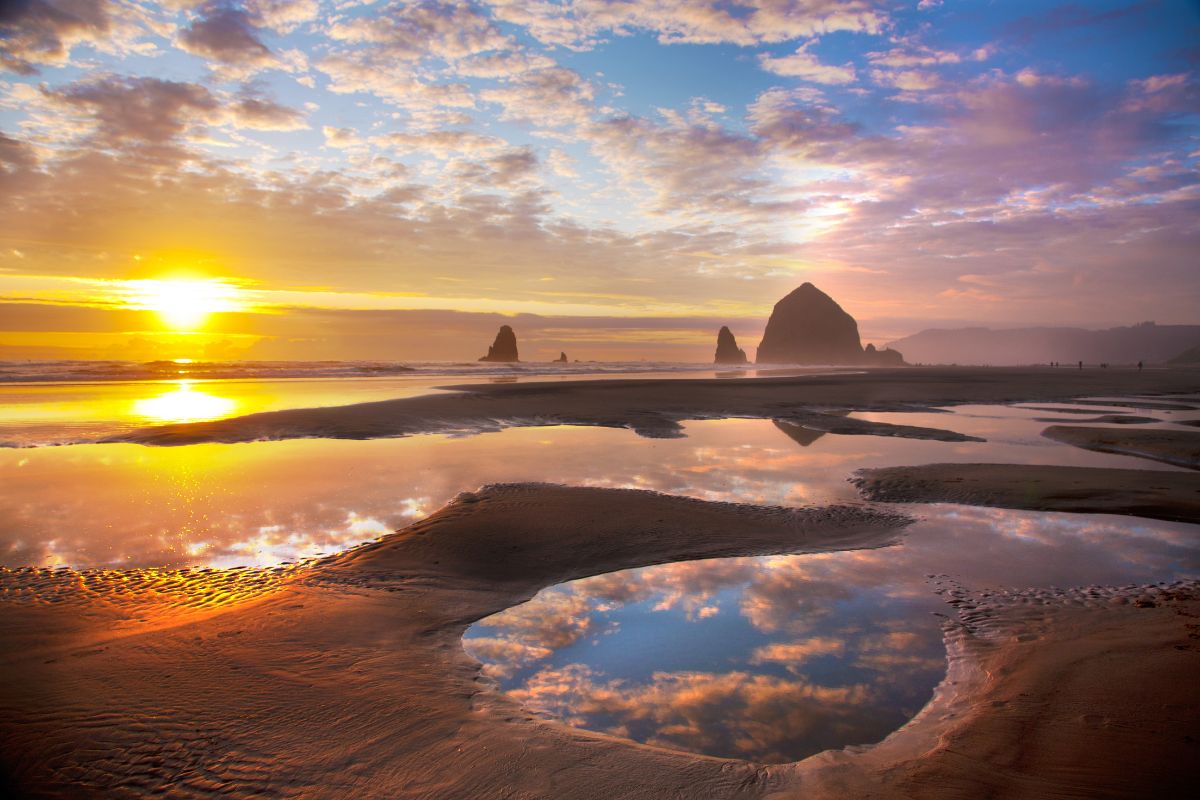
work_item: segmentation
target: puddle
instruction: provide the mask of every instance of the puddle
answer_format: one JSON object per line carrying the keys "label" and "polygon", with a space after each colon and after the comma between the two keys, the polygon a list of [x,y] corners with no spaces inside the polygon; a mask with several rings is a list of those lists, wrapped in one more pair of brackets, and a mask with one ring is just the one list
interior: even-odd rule
{"label": "puddle", "polygon": [[925,705],[946,669],[939,613],[948,613],[928,575],[947,575],[973,590],[1065,587],[1153,582],[1200,575],[1196,526],[1091,515],[1052,514],[929,505],[899,545],[879,549],[808,555],[716,559],[660,565],[587,578],[545,589],[529,601],[470,626],[463,642],[498,688],[531,711],[582,728],[650,744],[709,755],[775,763],[797,760],[827,749],[878,742],[910,719]]}

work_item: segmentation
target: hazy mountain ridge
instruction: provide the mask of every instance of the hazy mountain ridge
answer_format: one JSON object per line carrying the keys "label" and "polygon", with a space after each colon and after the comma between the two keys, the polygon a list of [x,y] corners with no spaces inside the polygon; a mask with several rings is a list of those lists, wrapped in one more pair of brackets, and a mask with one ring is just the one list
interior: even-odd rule
{"label": "hazy mountain ridge", "polygon": [[1131,326],[1101,330],[1061,327],[1040,327],[996,330],[987,328],[930,329],[890,342],[888,346],[902,351],[910,363],[1021,365],[1056,361],[1068,364],[1082,360],[1086,363],[1165,363],[1184,351],[1200,344],[1200,325],[1163,325],[1147,322]]}

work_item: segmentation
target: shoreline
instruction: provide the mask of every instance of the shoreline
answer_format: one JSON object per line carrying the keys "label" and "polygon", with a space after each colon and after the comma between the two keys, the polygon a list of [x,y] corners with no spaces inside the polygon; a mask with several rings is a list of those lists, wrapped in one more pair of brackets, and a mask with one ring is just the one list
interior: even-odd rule
{"label": "shoreline", "polygon": [[173,446],[201,443],[231,443],[298,438],[362,439],[435,433],[463,435],[520,426],[575,425],[628,428],[649,439],[682,437],[682,423],[689,420],[737,417],[778,419],[841,434],[887,435],[955,441],[972,440],[954,431],[862,421],[842,416],[852,411],[938,411],[938,407],[971,403],[1017,403],[1069,401],[1075,398],[1116,394],[1146,396],[1200,392],[1200,370],[1174,370],[1146,373],[1094,370],[985,368],[898,368],[796,378],[708,379],[632,379],[505,384],[456,384],[437,387],[451,393],[333,407],[274,411],[210,421],[151,426],[94,442]]}

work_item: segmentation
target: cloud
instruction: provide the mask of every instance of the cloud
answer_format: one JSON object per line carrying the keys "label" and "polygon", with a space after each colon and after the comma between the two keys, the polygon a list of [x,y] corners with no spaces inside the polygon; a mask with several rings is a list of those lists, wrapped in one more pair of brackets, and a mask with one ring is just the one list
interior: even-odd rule
{"label": "cloud", "polygon": [[766,187],[766,181],[755,172],[761,165],[758,145],[752,140],[718,128],[692,126],[658,125],[638,117],[626,116],[603,120],[587,128],[586,138],[593,152],[632,190],[649,190],[647,209],[662,214],[686,212],[739,214],[754,212],[756,205],[755,194]]}
{"label": "cloud", "polygon": [[661,43],[713,44],[728,43],[745,46],[786,41],[840,31],[877,34],[888,25],[887,4],[855,0],[746,0],[734,6],[717,0],[658,0],[649,4],[624,0],[572,0],[563,3],[517,0],[489,0],[488,5],[499,20],[523,27],[541,43],[575,49],[591,49],[607,35],[623,36],[642,31],[653,32]]}
{"label": "cloud", "polygon": [[418,62],[430,57],[450,62],[481,53],[508,48],[512,43],[491,21],[470,3],[426,0],[422,2],[390,2],[374,14],[334,22],[327,30],[332,40],[349,44],[370,46],[378,57],[383,57],[392,62]]}
{"label": "cloud", "polygon": [[[193,233],[160,217],[157,205],[193,215],[211,242],[233,242],[214,233],[254,219],[299,271],[322,283],[293,241],[342,264],[338,240],[353,263],[337,280],[376,287],[397,278],[435,297],[446,284],[478,285],[514,304],[556,302],[578,306],[650,307],[650,282],[666,297],[739,316],[763,309],[803,277],[854,303],[859,316],[889,321],[1021,315],[1021,321],[1061,320],[1052,293],[1070,290],[1078,300],[1075,323],[1097,314],[1121,321],[1130,295],[1163,308],[1162,318],[1186,321],[1195,291],[1187,254],[1196,247],[1195,75],[1163,59],[1150,66],[1118,65],[1118,79],[1063,72],[1030,50],[1025,63],[988,64],[1030,21],[1009,26],[1002,38],[980,44],[939,28],[941,13],[893,16],[894,3],[758,0],[743,3],[597,0],[322,4],[312,0],[133,3],[22,0],[0,10],[4,67],[21,73],[69,63],[90,70],[82,81],[73,69],[2,84],[9,162],[3,177],[11,218],[55,238],[60,233],[30,215],[40,208],[62,222],[62,237],[122,254],[145,248],[106,229],[96,186],[121,194],[131,220],[141,213],[191,241]],[[659,96],[625,96],[604,63],[606,42],[628,36],[670,65],[678,42],[737,44],[739,57],[789,78],[753,97],[718,90],[704,79],[672,85]],[[1056,9],[1031,33],[1077,25],[1168,25],[1139,8],[1119,17]],[[266,69],[286,70],[300,82],[294,109],[246,79]],[[286,276],[285,258],[255,243],[234,260],[255,275]],[[833,30],[861,55],[824,64],[815,54]],[[310,122],[324,133],[325,147],[304,146],[304,137],[257,136],[255,132],[302,131]],[[182,46],[206,59],[206,78],[183,78],[196,64],[178,55]],[[577,62],[558,48],[603,48]],[[963,273],[995,280],[989,287],[961,283]],[[1121,264],[1154,262],[1140,279]],[[731,58],[729,48],[711,48],[713,59]],[[62,258],[81,270],[86,258]],[[847,93],[871,102],[846,104]]]}
{"label": "cloud", "polygon": [[841,66],[832,65],[821,62],[818,56],[807,49],[816,41],[811,40],[803,45],[791,55],[779,57],[773,57],[768,54],[760,54],[759,61],[763,69],[774,74],[789,77],[796,77],[811,82],[828,85],[852,84],[856,79],[856,71],[853,64],[847,63]]}
{"label": "cloud", "polygon": [[72,114],[77,122],[76,141],[81,137],[101,146],[120,149],[143,143],[162,146],[182,144],[186,139],[201,135],[208,125],[267,131],[289,131],[308,127],[301,113],[251,91],[232,96],[218,94],[200,84],[157,79],[105,76],[93,80],[76,82],[56,91],[43,89],[43,99],[60,113]]}
{"label": "cloud", "polygon": [[232,65],[264,65],[272,60],[270,49],[259,39],[258,30],[250,15],[234,4],[227,2],[213,2],[207,4],[201,9],[200,14],[179,36],[181,46],[190,52]]}
{"label": "cloud", "polygon": [[145,45],[139,41],[151,26],[143,9],[116,5],[112,0],[6,0],[0,7],[0,67],[21,75],[33,75],[43,66],[62,66],[68,62],[72,49],[81,45],[89,45],[103,51],[126,53],[145,50]]}
{"label": "cloud", "polygon": [[63,107],[83,113],[91,118],[98,142],[110,146],[119,146],[128,142],[164,143],[176,139],[195,124],[207,122],[220,112],[220,102],[207,88],[197,84],[149,78],[124,78],[109,76],[90,81],[77,82],[58,91],[44,90],[45,94]]}
{"label": "cloud", "polygon": [[559,67],[526,71],[511,81],[496,88],[483,90],[480,94],[481,100],[501,106],[499,118],[505,121],[515,121],[546,128],[579,127],[587,124],[596,112],[593,106],[594,88],[575,71]]}
{"label": "cloud", "polygon": [[296,110],[266,98],[250,94],[241,96],[229,108],[228,117],[236,127],[262,131],[292,131],[306,129],[308,126],[302,113]]}
{"label": "cloud", "polygon": [[454,154],[465,154],[471,156],[487,156],[496,154],[508,148],[507,141],[499,137],[481,134],[469,131],[447,130],[440,130],[435,132],[421,133],[392,133],[371,138],[372,143],[392,149],[401,154],[417,154],[430,156],[445,160]]}
{"label": "cloud", "polygon": [[321,12],[318,0],[250,0],[245,5],[264,27],[270,28],[280,33],[288,33],[304,23],[316,20]]}
{"label": "cloud", "polygon": [[532,71],[548,69],[557,66],[554,60],[543,55],[529,53],[517,50],[505,52],[478,55],[456,62],[453,70],[458,74],[466,77],[500,79],[515,78]]}
{"label": "cloud", "polygon": [[330,77],[329,90],[337,94],[363,92],[373,94],[388,102],[414,113],[439,111],[445,108],[466,109],[475,107],[474,95],[465,83],[435,83],[413,77],[405,71],[395,70],[384,53],[355,51],[327,56],[316,63],[317,68]]}

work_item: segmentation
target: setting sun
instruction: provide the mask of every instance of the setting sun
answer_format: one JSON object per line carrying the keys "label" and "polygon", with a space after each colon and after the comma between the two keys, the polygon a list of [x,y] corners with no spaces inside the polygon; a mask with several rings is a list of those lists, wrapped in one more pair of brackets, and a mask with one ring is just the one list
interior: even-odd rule
{"label": "setting sun", "polygon": [[239,290],[235,285],[219,280],[169,279],[165,280],[139,280],[130,282],[136,306],[157,312],[165,324],[174,330],[189,331],[202,328],[211,313],[236,310],[241,307],[237,300]]}

